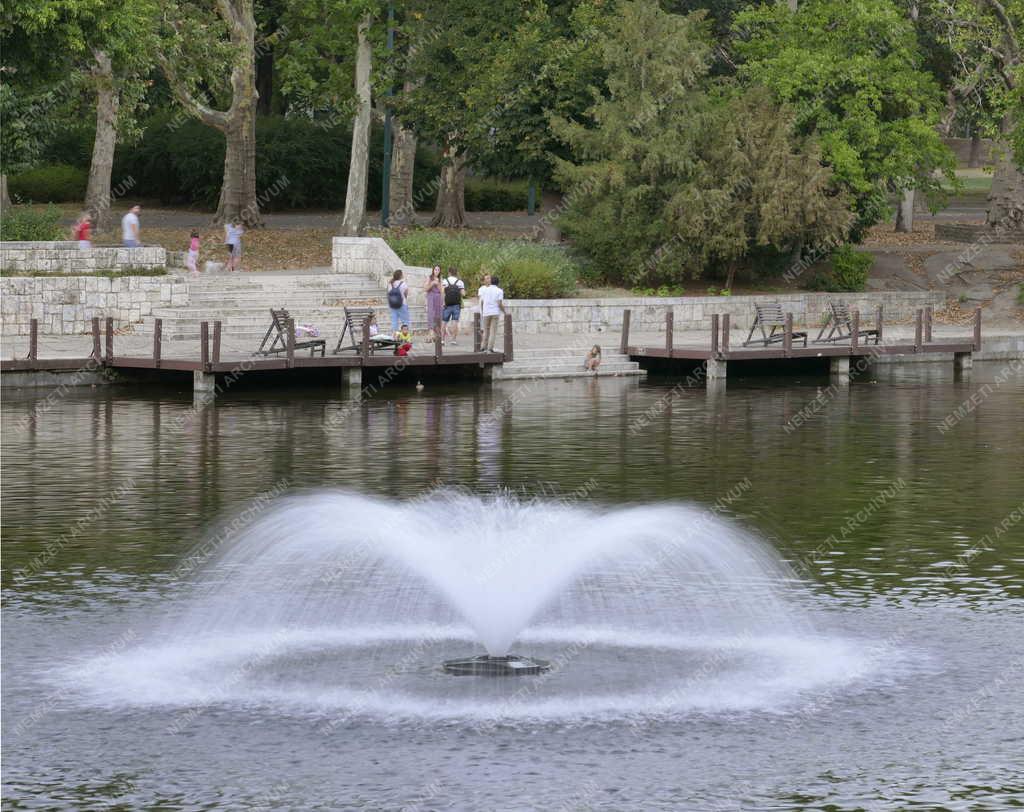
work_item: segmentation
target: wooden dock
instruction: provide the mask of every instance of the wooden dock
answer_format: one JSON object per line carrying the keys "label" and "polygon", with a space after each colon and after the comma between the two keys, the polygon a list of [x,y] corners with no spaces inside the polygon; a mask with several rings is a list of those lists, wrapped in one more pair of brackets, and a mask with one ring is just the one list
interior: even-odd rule
{"label": "wooden dock", "polygon": [[514,358],[511,315],[504,315],[503,347],[501,352],[486,352],[481,345],[480,315],[474,314],[472,352],[446,352],[439,336],[427,352],[416,352],[402,357],[380,349],[374,350],[365,326],[360,347],[317,356],[297,348],[294,319],[287,322],[285,348],[277,353],[226,356],[222,354],[222,322],[201,322],[198,358],[167,357],[162,336],[162,321],[155,319],[152,353],[144,356],[119,355],[115,350],[116,333],[112,318],[107,318],[102,332],[99,318],[92,318],[92,352],[85,357],[38,358],[38,324],[35,318],[30,321],[29,352],[25,358],[0,361],[0,372],[61,372],[79,370],[149,370],[155,372],[192,372],[195,392],[215,392],[217,375],[247,375],[294,370],[338,369],[343,383],[354,388],[362,387],[362,370],[401,370],[412,368],[489,378],[490,369]]}
{"label": "wooden dock", "polygon": [[708,386],[725,379],[729,362],[778,361],[784,367],[787,360],[828,358],[830,373],[841,383],[848,383],[851,359],[870,359],[874,357],[931,354],[952,354],[956,369],[970,368],[973,354],[981,349],[981,308],[975,309],[972,335],[962,339],[933,341],[931,307],[916,311],[914,340],[885,342],[882,310],[880,306],[875,315],[873,329],[877,331],[878,341],[863,341],[860,334],[860,314],[852,310],[852,332],[844,341],[815,342],[808,339],[806,346],[795,346],[792,313],[786,313],[783,329],[770,344],[758,339],[735,347],[731,343],[730,315],[726,314],[712,314],[707,345],[679,345],[674,342],[672,310],[665,314],[665,344],[644,346],[630,344],[631,311],[625,310],[619,350],[633,360],[660,359],[684,362],[679,365],[693,367],[697,361]]}

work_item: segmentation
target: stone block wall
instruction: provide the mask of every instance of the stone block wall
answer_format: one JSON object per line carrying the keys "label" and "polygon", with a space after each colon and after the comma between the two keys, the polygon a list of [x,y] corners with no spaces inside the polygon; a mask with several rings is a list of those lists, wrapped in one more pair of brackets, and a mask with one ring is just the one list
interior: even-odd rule
{"label": "stone block wall", "polygon": [[749,329],[753,319],[755,302],[781,302],[784,312],[793,312],[795,325],[819,325],[827,309],[829,299],[840,299],[860,312],[863,322],[873,321],[877,307],[882,305],[885,323],[912,319],[917,309],[929,306],[939,309],[946,301],[941,291],[837,293],[799,293],[757,296],[705,297],[640,297],[593,299],[511,300],[507,303],[517,332],[567,334],[621,330],[624,309],[631,309],[631,332],[636,333],[664,332],[667,308],[672,308],[675,331],[710,330],[712,314],[729,314],[733,328]]}
{"label": "stone block wall", "polygon": [[402,268],[405,279],[412,289],[418,291],[429,275],[429,269],[415,266],[406,266],[386,241],[380,238],[334,237],[332,243],[332,271],[337,274],[350,274],[371,277],[383,288],[391,278],[394,270]]}
{"label": "stone block wall", "polygon": [[76,335],[90,331],[92,317],[112,318],[119,327],[138,322],[152,313],[153,308],[183,306],[188,303],[188,284],[183,278],[171,276],[147,276],[114,278],[96,277],[0,277],[0,314],[2,318],[2,330],[5,335],[28,335],[31,318],[38,319],[40,333],[55,335]]}
{"label": "stone block wall", "polygon": [[80,249],[77,242],[69,241],[39,242],[21,242],[5,241],[0,243],[0,270],[12,272],[87,273],[106,270],[155,269],[167,267],[167,253],[161,246],[146,246],[131,248],[112,246],[96,246],[86,249]]}

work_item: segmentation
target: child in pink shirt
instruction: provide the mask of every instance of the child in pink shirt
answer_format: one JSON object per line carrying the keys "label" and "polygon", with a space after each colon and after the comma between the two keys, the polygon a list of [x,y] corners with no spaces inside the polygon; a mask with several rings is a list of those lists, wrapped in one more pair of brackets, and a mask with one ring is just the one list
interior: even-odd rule
{"label": "child in pink shirt", "polygon": [[187,258],[187,267],[192,273],[198,275],[198,269],[197,265],[200,243],[199,232],[194,229],[191,233],[191,238]]}

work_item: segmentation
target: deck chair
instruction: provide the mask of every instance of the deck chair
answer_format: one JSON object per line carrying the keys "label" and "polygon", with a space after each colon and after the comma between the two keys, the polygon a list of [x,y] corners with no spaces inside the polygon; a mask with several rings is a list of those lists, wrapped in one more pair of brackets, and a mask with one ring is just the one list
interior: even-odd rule
{"label": "deck chair", "polygon": [[[845,302],[829,300],[829,313],[814,343],[828,343],[852,340],[852,320],[849,307]],[[869,341],[873,338],[875,344],[879,343],[879,330],[872,328],[858,330],[858,338]],[[827,328],[828,334],[824,335]]]}
{"label": "deck chair", "polygon": [[[775,343],[780,343],[784,342],[785,319],[781,304],[777,302],[761,304],[757,303],[754,304],[756,315],[744,346],[761,343],[765,346]],[[802,340],[804,345],[807,346],[807,333],[802,331],[792,331],[793,342]],[[754,332],[759,329],[762,337],[753,339]]]}
{"label": "deck chair", "polygon": [[[344,306],[345,320],[342,332],[332,354],[338,354],[345,351],[360,352],[364,326],[374,314],[374,309],[370,307],[352,308]],[[398,343],[391,337],[378,335],[370,337],[370,353],[376,349],[385,348],[393,349]]]}
{"label": "deck chair", "polygon": [[[276,309],[270,308],[272,321],[257,351],[252,354],[257,355],[270,355],[287,351],[287,322],[290,317],[287,309]],[[320,357],[324,357],[326,344],[324,339],[310,339],[295,342],[295,350],[309,349],[311,356],[315,356],[319,350]]]}

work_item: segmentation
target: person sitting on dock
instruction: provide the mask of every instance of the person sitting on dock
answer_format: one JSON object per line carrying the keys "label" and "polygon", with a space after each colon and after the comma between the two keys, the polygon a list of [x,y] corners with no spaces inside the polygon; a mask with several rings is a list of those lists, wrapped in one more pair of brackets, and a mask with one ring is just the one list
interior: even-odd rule
{"label": "person sitting on dock", "polygon": [[587,371],[591,371],[596,373],[601,362],[601,348],[595,344],[585,357],[584,362],[584,369]]}
{"label": "person sitting on dock", "polygon": [[412,337],[408,325],[403,323],[400,330],[395,334],[396,346],[395,351],[395,355],[402,356],[407,356],[412,347]]}

